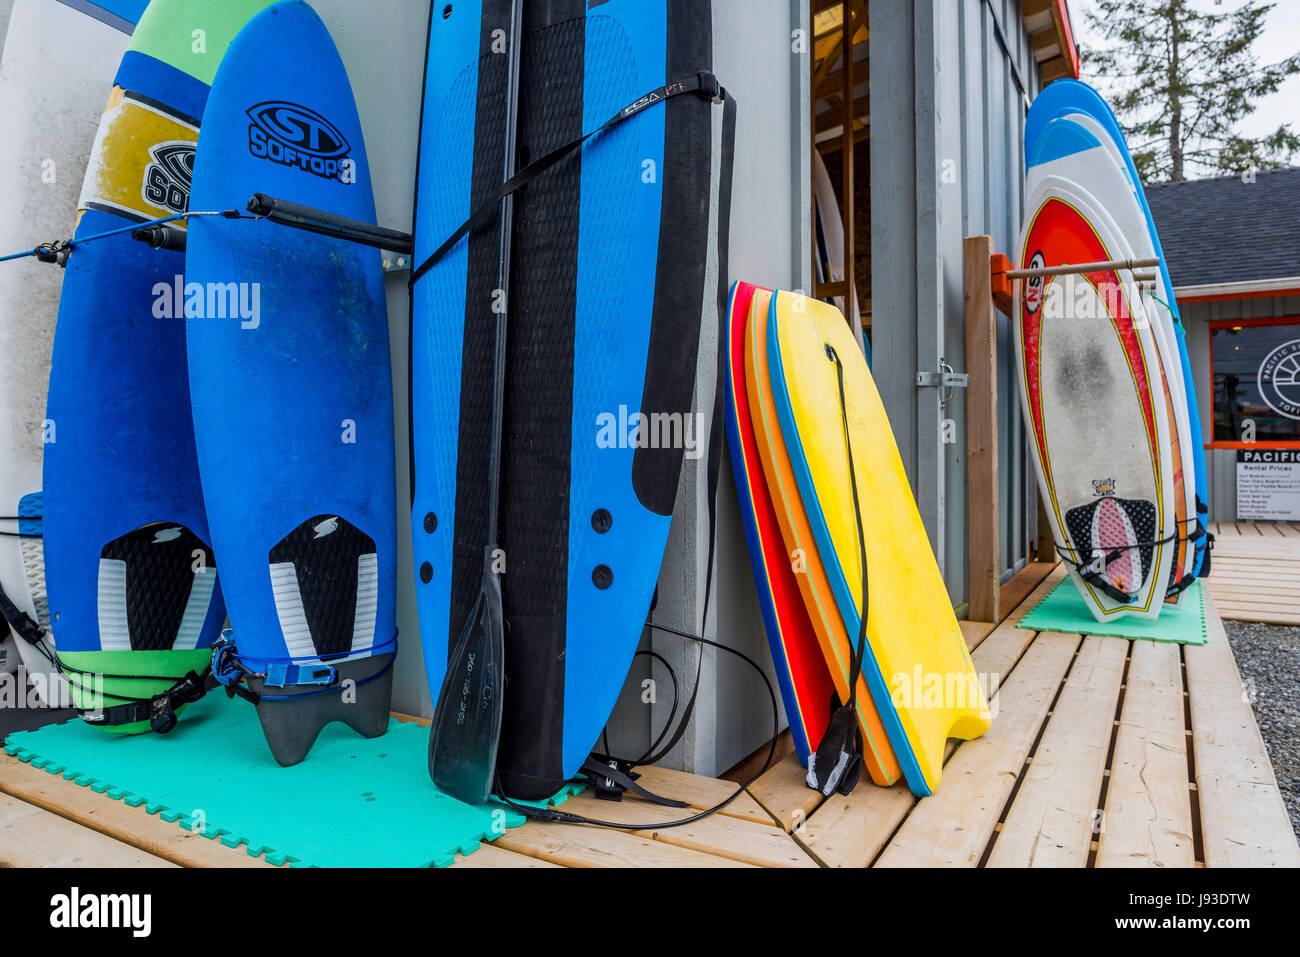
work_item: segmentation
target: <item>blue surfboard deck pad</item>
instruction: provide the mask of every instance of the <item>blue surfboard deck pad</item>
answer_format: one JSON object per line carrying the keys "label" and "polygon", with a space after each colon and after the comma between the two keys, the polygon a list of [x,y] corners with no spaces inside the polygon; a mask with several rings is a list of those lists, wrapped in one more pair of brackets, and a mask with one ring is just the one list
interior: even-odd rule
{"label": "blue surfboard deck pad", "polygon": [[[640,414],[693,431],[696,442],[708,444],[691,417],[701,325],[723,311],[725,265],[710,249],[720,225],[716,201],[731,160],[718,128],[721,112],[702,97],[683,95],[644,111],[593,139],[514,195],[499,543],[507,566],[501,582],[506,623],[504,720],[497,764],[502,791],[514,797],[541,797],[574,773],[593,747],[618,698],[650,610],[683,466],[683,447],[638,447],[627,422]],[[412,524],[422,640],[430,689],[441,689],[448,656],[481,588],[486,530],[500,219],[495,217],[450,250],[416,285],[412,303]],[[611,0],[588,9],[585,0],[537,0],[524,8],[517,168],[593,129],[649,91],[712,68],[712,22],[709,2]],[[464,0],[431,16],[424,96],[415,227],[417,262],[425,259],[497,190],[503,180],[508,60],[496,31],[510,25],[510,0]]]}
{"label": "blue surfboard deck pad", "polygon": [[[205,300],[186,312],[190,385],[203,492],[238,657],[248,670],[337,668],[336,681],[357,681],[354,704],[313,685],[297,670],[273,687],[257,678],[249,683],[266,697],[257,706],[274,754],[286,764],[303,759],[323,724],[342,720],[364,736],[382,734],[387,723],[396,641],[396,506],[392,390],[385,291],[379,250],[264,222],[212,217],[190,222],[186,280]],[[196,209],[242,209],[256,191],[374,224],[375,208],[361,126],[345,69],[325,25],[302,0],[287,0],[256,15],[230,45],[212,86],[196,159],[192,197]]]}
{"label": "blue surfboard deck pad", "polygon": [[[1189,418],[1193,431],[1193,465],[1196,475],[1197,517],[1208,534],[1209,510],[1208,475],[1202,433],[1202,422],[1186,340],[1186,332],[1177,302],[1173,295],[1174,286],[1153,217],[1124,133],[1112,108],[1096,90],[1081,81],[1065,78],[1049,85],[1035,100],[1026,119],[1025,140],[1026,157],[1030,157],[1047,126],[1055,119],[1073,113],[1081,113],[1090,117],[1108,131],[1125,162],[1130,181],[1137,186],[1136,195],[1146,218],[1156,254],[1161,260],[1159,268],[1165,288],[1170,294],[1169,306],[1175,320],[1174,325],[1186,395]],[[1196,557],[1193,573],[1200,576],[1208,560],[1208,540],[1204,536],[1196,543]]]}
{"label": "blue surfboard deck pad", "polygon": [[[383,738],[363,739],[338,726],[328,727],[320,736],[311,760],[289,768],[279,766],[266,751],[253,709],[211,695],[191,707],[173,734],[108,738],[78,720],[7,736],[3,750],[12,756],[129,806],[138,806],[168,822],[276,864],[329,867],[422,867],[451,865],[456,853],[471,854],[480,844],[524,823],[524,815],[496,803],[473,808],[438,792],[425,772],[426,729],[393,719]],[[560,803],[582,787],[565,785],[550,803]]]}
{"label": "blue surfboard deck pad", "polygon": [[1017,623],[1017,627],[1029,630],[1118,637],[1136,640],[1141,639],[1203,646],[1208,640],[1203,583],[1197,581],[1187,589],[1187,597],[1181,606],[1164,608],[1158,619],[1148,620],[1126,617],[1099,623],[1079,597],[1077,590],[1068,579],[1060,583],[1023,618]]}

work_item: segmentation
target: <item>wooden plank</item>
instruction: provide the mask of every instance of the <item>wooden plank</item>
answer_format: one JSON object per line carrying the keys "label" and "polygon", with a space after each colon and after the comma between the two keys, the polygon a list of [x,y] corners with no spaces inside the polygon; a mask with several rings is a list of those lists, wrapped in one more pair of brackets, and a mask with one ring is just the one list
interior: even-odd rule
{"label": "wooden plank", "polygon": [[964,283],[966,371],[970,378],[966,399],[968,562],[968,603],[970,617],[982,621],[1000,622],[1000,569],[998,423],[996,312],[993,300],[990,262],[995,251],[991,235],[967,237],[964,242]]}
{"label": "wooden plank", "polygon": [[177,865],[125,843],[118,841],[45,810],[7,795],[0,795],[0,866],[15,867],[54,867],[169,868]]}
{"label": "wooden plank", "polygon": [[[640,828],[626,832],[670,845],[717,856],[755,866],[809,868],[817,866],[799,845],[769,819],[765,824],[714,814],[692,823],[668,828]],[[593,819],[628,825],[669,822],[690,816],[694,811],[661,807],[639,799],[626,798],[621,802],[606,802],[585,793],[569,799],[564,806],[565,811]]]}
{"label": "wooden plank", "polygon": [[491,843],[483,842],[478,849],[469,855],[457,855],[452,867],[459,869],[558,868],[558,864],[506,850]]}
{"label": "wooden plank", "polygon": [[997,626],[995,622],[961,620],[959,624],[969,650],[976,648]]}
{"label": "wooden plank", "polygon": [[0,752],[0,791],[120,842],[134,846],[143,852],[183,866],[200,867],[270,867],[263,857],[251,857],[241,848],[229,848],[218,840],[206,838],[146,812],[143,806],[132,807],[23,762]]}
{"label": "wooden plank", "polygon": [[[917,801],[903,784],[882,788],[862,784],[848,797],[836,794],[826,800],[793,835],[818,862],[828,867],[863,867],[875,859],[891,835]],[[1031,596],[972,652],[972,659],[981,681],[995,708],[1000,708],[999,694],[1003,676],[1011,673],[1035,637],[1033,632],[1015,627],[1015,623],[1025,613],[1022,609],[1045,596],[1060,578],[1060,573],[1043,581]],[[956,743],[948,742],[948,755],[952,753]],[[1000,719],[994,718],[995,729]]]}
{"label": "wooden plank", "polygon": [[988,860],[989,867],[1085,867],[1098,818],[1097,813],[1129,642],[1119,638],[1086,638],[1073,666]]}
{"label": "wooden plank", "polygon": [[[1002,585],[1000,602],[1003,609],[1016,609],[1061,563],[1054,561],[1029,563]],[[1064,575],[1064,571],[1054,580],[1059,581]]]}
{"label": "wooden plank", "polygon": [[530,822],[519,828],[510,830],[495,841],[494,846],[568,867],[685,867],[690,868],[745,867],[752,866],[731,859],[687,849],[633,834],[602,828],[574,824]]}
{"label": "wooden plank", "polygon": [[918,803],[878,859],[877,866],[977,866],[993,836],[1010,794],[1023,770],[1025,760],[1081,641],[1078,635],[1041,632],[999,690],[992,729],[980,738],[961,744],[945,766],[942,783],[933,795]]}
{"label": "wooden plank", "polygon": [[[660,767],[638,767],[636,772],[642,776],[638,782],[655,793],[665,797],[684,801],[694,809],[704,810],[714,806],[736,792],[738,785],[728,780],[722,780]],[[725,816],[739,818],[771,826],[773,822],[769,814],[748,794],[742,793],[718,813]],[[669,817],[678,813],[674,810],[668,809]]]}
{"label": "wooden plank", "polygon": [[1292,626],[1300,625],[1300,616],[1282,613],[1254,611],[1244,608],[1239,610],[1225,609],[1221,612],[1223,619],[1268,624],[1272,624]]}
{"label": "wooden plank", "polygon": [[1208,641],[1204,646],[1185,648],[1185,655],[1194,762],[1205,863],[1213,867],[1300,866],[1300,852],[1271,765],[1221,622],[1215,614],[1213,600],[1207,609]]}
{"label": "wooden plank", "polygon": [[749,787],[749,793],[786,832],[792,831],[810,816],[822,802],[821,794],[806,785],[806,769],[799,763],[797,755],[793,753],[786,756]]}
{"label": "wooden plank", "polygon": [[1183,693],[1179,645],[1142,640],[1133,643],[1098,845],[1097,867],[1191,867],[1195,865],[1186,748]]}
{"label": "wooden plank", "polygon": [[864,780],[849,796],[834,794],[801,826],[795,828],[792,835],[818,863],[825,867],[866,867],[875,859],[898,824],[917,801],[902,783],[884,789]]}
{"label": "wooden plank", "polygon": [[1300,602],[1287,596],[1275,596],[1262,594],[1241,595],[1233,598],[1224,598],[1220,600],[1223,605],[1236,605],[1242,607],[1260,606],[1265,610],[1290,611],[1300,611]]}

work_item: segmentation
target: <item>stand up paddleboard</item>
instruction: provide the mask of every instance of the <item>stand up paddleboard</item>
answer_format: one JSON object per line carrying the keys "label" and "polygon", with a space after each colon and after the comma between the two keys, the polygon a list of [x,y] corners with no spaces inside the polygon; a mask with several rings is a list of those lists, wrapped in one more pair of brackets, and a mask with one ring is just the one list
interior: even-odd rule
{"label": "stand up paddleboard", "polygon": [[[584,764],[614,706],[650,612],[688,441],[695,456],[707,447],[707,416],[691,414],[702,321],[717,322],[729,200],[730,142],[723,129],[723,110],[699,94],[699,74],[712,64],[711,4],[702,0],[611,0],[590,6],[583,0],[537,0],[524,5],[517,168],[585,135],[655,90],[639,112],[607,128],[514,194],[510,289],[495,290],[501,251],[496,214],[416,276],[413,300],[412,356],[413,534],[422,638],[430,688],[439,693],[450,657],[487,582],[484,570],[496,307],[509,303],[497,568],[505,622],[505,695],[496,774],[498,791],[515,798],[547,798]],[[510,22],[510,0],[468,0],[432,8],[426,69],[415,232],[417,262],[424,262],[484,204],[498,205],[509,104],[508,48],[498,30]],[[695,94],[666,95],[677,81],[694,83]]]}
{"label": "stand up paddleboard", "polygon": [[752,313],[766,317],[772,291],[741,282],[733,284],[729,305],[725,356],[727,436],[739,502],[758,598],[793,741],[800,760],[805,766],[825,734],[836,690],[823,657],[814,627],[801,597],[798,578],[782,538],[775,507],[764,477],[753,416],[746,385],[745,340]]}
{"label": "stand up paddleboard", "polygon": [[918,796],[931,794],[940,781],[947,738],[973,739],[990,729],[989,709],[918,512],[884,408],[861,353],[839,310],[820,301],[778,293],[771,302],[766,333],[770,389],[800,499],[847,635],[856,643],[866,630],[861,669],[880,720],[910,789]]}
{"label": "stand up paddleboard", "polygon": [[[368,738],[387,730],[396,642],[396,520],[392,391],[386,305],[380,252],[374,249],[266,222],[213,218],[191,223],[186,278],[204,297],[202,308],[186,310],[190,384],[203,493],[232,627],[213,664],[219,680],[252,696],[271,751],[282,765],[303,760],[325,723],[340,720]],[[195,166],[193,203],[208,209],[242,208],[258,192],[374,225],[374,200],[361,126],[344,66],[325,26],[307,3],[289,0],[263,10],[232,42],[213,84]]]}
{"label": "stand up paddleboard", "polygon": [[1086,83],[1067,78],[1050,84],[1035,100],[1026,119],[1026,151],[1032,150],[1046,125],[1056,118],[1086,116],[1099,125],[1115,148],[1132,183],[1154,247],[1154,255],[1160,259],[1157,295],[1172,313],[1186,402],[1191,442],[1188,458],[1194,471],[1195,511],[1198,522],[1192,533],[1195,549],[1192,571],[1199,578],[1209,574],[1212,537],[1208,531],[1209,497],[1208,478],[1200,411],[1186,341],[1186,335],[1173,285],[1154,220],[1124,133],[1113,111],[1099,93]]}
{"label": "stand up paddleboard", "polygon": [[[0,181],[0,250],[32,249],[36,244],[73,235],[80,184],[95,137],[103,95],[126,48],[129,36],[66,5],[42,0],[16,0],[9,21],[0,75],[0,168],[7,173]],[[63,273],[53,265],[26,258],[0,264],[0,450],[0,587],[16,611],[37,625],[33,630],[22,620],[10,623],[18,637],[16,647],[35,692],[44,704],[70,706],[66,683],[58,676],[50,632],[42,541],[42,458],[46,438],[45,407],[55,326]],[[37,642],[20,637],[23,630]]]}
{"label": "stand up paddleboard", "polygon": [[[46,443],[44,466],[44,545],[50,612],[60,660],[74,687],[74,698],[89,720],[111,731],[166,730],[183,704],[201,694],[213,643],[225,618],[199,483],[185,365],[185,330],[173,292],[183,281],[183,256],[134,242],[127,233],[87,243],[92,236],[187,211],[196,138],[213,73],[225,47],[250,14],[265,4],[256,0],[237,0],[214,6],[201,0],[155,0],[144,13],[121,62],[83,184],[76,238],[84,242],[68,256],[55,339],[47,411],[52,440]],[[204,30],[201,50],[193,31]]]}
{"label": "stand up paddleboard", "polygon": [[[1105,269],[1082,275],[1067,274],[1017,281],[1015,338],[1022,405],[1034,447],[1040,490],[1056,541],[1079,592],[1098,621],[1126,615],[1156,618],[1163,604],[1180,537],[1173,458],[1176,435],[1157,339],[1131,271]],[[1062,174],[1097,141],[1085,129],[1069,123],[1047,128],[1030,163],[1026,225],[1020,243],[1020,263],[1028,269],[1133,259],[1133,252],[1101,201]]]}

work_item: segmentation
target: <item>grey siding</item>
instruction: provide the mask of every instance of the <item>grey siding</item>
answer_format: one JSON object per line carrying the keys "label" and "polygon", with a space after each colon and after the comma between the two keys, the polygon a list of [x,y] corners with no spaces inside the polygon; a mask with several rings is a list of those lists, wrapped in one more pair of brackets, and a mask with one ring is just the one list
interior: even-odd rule
{"label": "grey siding", "polygon": [[[965,401],[960,389],[944,409],[937,390],[916,388],[915,372],[937,369],[941,356],[960,372],[964,369],[964,306],[962,242],[967,235],[991,234],[998,249],[1013,255],[1023,213],[1023,127],[1027,101],[1037,94],[1037,70],[1021,24],[1019,0],[993,0],[992,5],[1026,89],[1024,96],[1014,83],[1011,65],[997,40],[992,15],[983,0],[898,0],[871,6],[873,338],[876,378],[954,604],[965,603],[967,584]],[[1013,377],[1014,364],[1010,320],[999,316],[1000,499],[1003,571],[1011,571],[1027,557],[1026,488],[1032,488]],[[955,427],[956,442],[945,445],[941,438],[945,418]]]}
{"label": "grey siding", "polygon": [[[1210,321],[1300,316],[1300,296],[1288,296],[1180,304],[1180,308],[1187,336],[1189,358],[1192,365],[1201,417],[1202,438],[1207,444],[1213,440],[1212,384],[1210,380]],[[1210,521],[1236,521],[1236,452],[1230,449],[1206,450],[1210,500]]]}

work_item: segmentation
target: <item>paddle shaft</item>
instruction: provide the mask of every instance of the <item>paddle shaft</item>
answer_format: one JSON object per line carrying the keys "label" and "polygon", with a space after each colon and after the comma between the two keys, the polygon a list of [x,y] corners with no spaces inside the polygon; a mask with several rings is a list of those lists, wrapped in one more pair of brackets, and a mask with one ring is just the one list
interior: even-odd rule
{"label": "paddle shaft", "polygon": [[[493,401],[489,469],[489,493],[486,536],[489,555],[498,543],[501,463],[508,342],[513,196],[507,194],[501,201],[500,220],[498,278],[498,295],[504,297],[497,312],[494,345]],[[512,0],[508,56],[507,110],[503,167],[503,182],[513,178],[516,166],[519,95],[521,63],[522,0]]]}

